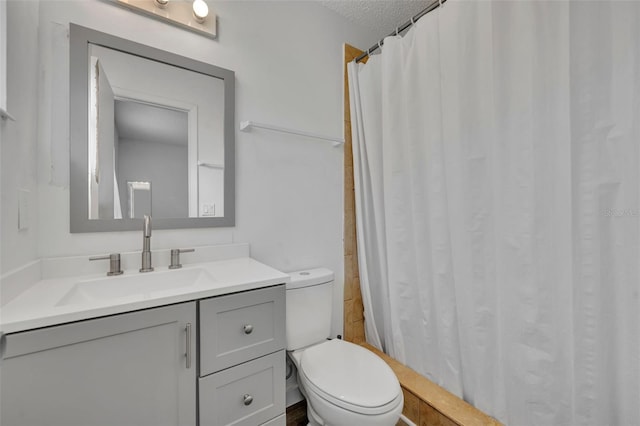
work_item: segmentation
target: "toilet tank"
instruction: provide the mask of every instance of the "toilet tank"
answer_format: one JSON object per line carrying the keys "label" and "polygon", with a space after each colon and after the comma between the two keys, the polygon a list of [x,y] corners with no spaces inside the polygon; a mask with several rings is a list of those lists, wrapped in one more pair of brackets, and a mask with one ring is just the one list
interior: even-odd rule
{"label": "toilet tank", "polygon": [[332,271],[325,268],[318,268],[289,273],[291,280],[286,289],[286,337],[288,350],[295,350],[323,341],[330,336],[333,298],[332,290],[334,275]]}

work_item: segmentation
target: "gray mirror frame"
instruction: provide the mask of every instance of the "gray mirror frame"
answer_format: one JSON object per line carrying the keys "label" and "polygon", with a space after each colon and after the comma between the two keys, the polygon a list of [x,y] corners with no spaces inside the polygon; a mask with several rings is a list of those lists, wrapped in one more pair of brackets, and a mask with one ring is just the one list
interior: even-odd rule
{"label": "gray mirror frame", "polygon": [[70,24],[70,97],[69,101],[70,115],[69,129],[70,143],[70,233],[122,231],[139,230],[142,226],[141,219],[89,219],[87,182],[88,170],[88,90],[89,77],[87,71],[89,43],[121,51],[156,61],[208,75],[224,80],[224,163],[224,197],[225,213],[224,217],[174,218],[153,218],[154,229],[168,229],[218,227],[233,227],[235,223],[235,73],[229,70],[144,45],[74,24]]}

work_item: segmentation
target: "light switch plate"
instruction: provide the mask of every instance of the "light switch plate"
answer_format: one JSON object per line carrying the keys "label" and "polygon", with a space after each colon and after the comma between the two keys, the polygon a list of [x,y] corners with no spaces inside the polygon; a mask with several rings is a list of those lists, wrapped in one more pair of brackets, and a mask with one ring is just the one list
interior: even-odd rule
{"label": "light switch plate", "polygon": [[202,207],[202,216],[215,216],[215,204],[203,204]]}

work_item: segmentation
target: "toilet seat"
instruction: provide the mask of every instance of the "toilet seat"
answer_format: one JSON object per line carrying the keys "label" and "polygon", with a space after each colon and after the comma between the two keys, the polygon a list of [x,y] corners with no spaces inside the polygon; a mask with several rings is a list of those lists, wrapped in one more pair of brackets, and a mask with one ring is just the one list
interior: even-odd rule
{"label": "toilet seat", "polygon": [[313,393],[332,404],[353,412],[368,415],[374,415],[388,412],[397,407],[398,401],[402,399],[402,392],[395,374],[385,362],[373,353],[357,345],[340,340],[334,339],[305,349],[299,357],[299,373],[307,391]]}
{"label": "toilet seat", "polygon": [[307,393],[311,393],[332,405],[354,413],[371,416],[387,413],[395,409],[397,405],[402,403],[403,399],[400,393],[391,401],[384,405],[376,407],[366,407],[348,403],[340,399],[321,390],[305,379],[305,388]]}

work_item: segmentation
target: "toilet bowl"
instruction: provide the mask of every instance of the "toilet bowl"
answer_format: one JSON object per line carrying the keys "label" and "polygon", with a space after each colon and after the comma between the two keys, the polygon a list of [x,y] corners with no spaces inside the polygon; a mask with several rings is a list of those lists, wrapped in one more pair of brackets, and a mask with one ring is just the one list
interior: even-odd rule
{"label": "toilet bowl", "polygon": [[307,415],[310,426],[349,426],[354,425],[391,426],[397,423],[403,407],[403,395],[397,378],[388,365],[377,355],[357,345],[337,339],[327,340],[330,330],[333,273],[324,268],[291,273],[291,282],[287,287],[287,341],[288,355],[298,370],[298,385],[307,402]]}
{"label": "toilet bowl", "polygon": [[311,425],[357,425],[386,426],[395,425],[401,413],[403,405],[403,396],[395,374],[378,356],[360,346],[340,340],[334,339],[300,350],[288,353],[298,370],[298,383],[308,403],[308,415]]}

